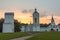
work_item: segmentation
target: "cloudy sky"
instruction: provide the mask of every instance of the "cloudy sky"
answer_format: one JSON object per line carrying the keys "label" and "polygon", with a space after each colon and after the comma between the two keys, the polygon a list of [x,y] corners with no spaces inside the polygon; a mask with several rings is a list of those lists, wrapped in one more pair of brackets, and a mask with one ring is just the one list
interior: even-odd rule
{"label": "cloudy sky", "polygon": [[[51,18],[51,17],[49,16],[54,15],[54,18],[56,23],[60,22],[60,18],[59,20],[60,14],[60,0],[0,0],[0,18],[2,18],[3,17],[4,19],[4,14],[5,12],[12,11],[15,13],[15,17],[13,17],[19,20],[22,22],[28,23],[28,22],[32,21],[32,14],[34,10],[34,8],[37,8],[37,10],[40,14],[40,18],[41,24],[43,20],[45,23],[49,23]],[[46,19],[48,22],[45,22]],[[24,21],[21,21],[22,19]],[[27,18],[26,19],[26,17],[27,17]]]}

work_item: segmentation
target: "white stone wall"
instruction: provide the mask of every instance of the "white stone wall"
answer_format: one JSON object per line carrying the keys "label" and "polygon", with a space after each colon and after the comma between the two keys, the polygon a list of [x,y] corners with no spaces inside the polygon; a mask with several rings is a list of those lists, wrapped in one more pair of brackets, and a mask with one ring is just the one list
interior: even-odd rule
{"label": "white stone wall", "polygon": [[7,33],[11,32],[10,33],[13,32],[14,32],[14,24],[4,23],[3,26],[3,32],[5,33],[9,32]]}
{"label": "white stone wall", "polygon": [[40,30],[40,26],[39,25],[35,26],[34,24],[33,29],[34,32],[39,32]]}
{"label": "white stone wall", "polygon": [[21,32],[25,32],[25,26],[21,26],[20,30],[21,28]]}

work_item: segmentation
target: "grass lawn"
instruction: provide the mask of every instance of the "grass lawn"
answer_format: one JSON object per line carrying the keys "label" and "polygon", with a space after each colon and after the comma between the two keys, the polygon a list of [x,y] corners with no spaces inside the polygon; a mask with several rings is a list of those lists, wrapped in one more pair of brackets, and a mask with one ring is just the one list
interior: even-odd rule
{"label": "grass lawn", "polygon": [[22,32],[18,32],[14,33],[0,33],[0,40],[11,40],[9,39],[20,37],[25,36],[30,34],[32,33]]}
{"label": "grass lawn", "polygon": [[46,33],[41,33],[38,35],[34,37],[27,39],[28,40],[60,40],[60,32],[44,32]]}

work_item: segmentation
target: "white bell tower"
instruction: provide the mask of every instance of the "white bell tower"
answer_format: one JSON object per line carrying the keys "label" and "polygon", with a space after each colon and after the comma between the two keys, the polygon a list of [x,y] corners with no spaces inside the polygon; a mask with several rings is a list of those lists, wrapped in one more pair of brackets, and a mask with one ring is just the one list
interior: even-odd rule
{"label": "white bell tower", "polygon": [[33,25],[33,31],[37,31],[35,32],[40,31],[39,19],[39,12],[38,14],[37,10],[36,8],[33,14],[33,23],[34,27]]}

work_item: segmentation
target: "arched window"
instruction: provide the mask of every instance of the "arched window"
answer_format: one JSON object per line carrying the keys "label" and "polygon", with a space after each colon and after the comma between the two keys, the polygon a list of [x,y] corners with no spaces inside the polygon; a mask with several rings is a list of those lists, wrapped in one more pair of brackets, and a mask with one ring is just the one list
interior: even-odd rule
{"label": "arched window", "polygon": [[35,18],[35,22],[37,22],[37,18]]}

